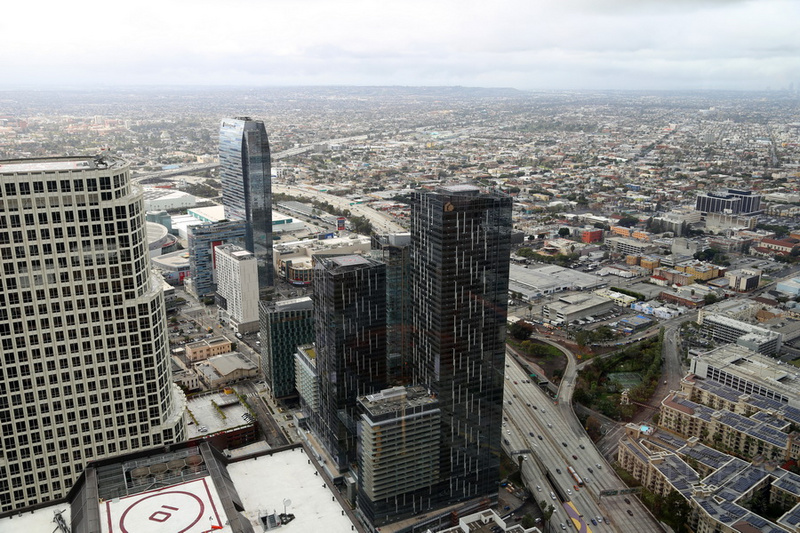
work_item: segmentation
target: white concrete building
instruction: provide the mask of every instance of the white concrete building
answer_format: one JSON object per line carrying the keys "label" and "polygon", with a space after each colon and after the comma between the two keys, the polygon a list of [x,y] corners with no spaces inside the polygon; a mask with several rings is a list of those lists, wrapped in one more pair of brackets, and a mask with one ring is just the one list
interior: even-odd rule
{"label": "white concrete building", "polygon": [[234,245],[223,245],[215,247],[217,289],[216,293],[217,305],[219,306],[221,319],[229,321],[232,328],[236,333],[246,333],[258,330],[258,277],[256,257],[250,252]]}
{"label": "white concrete building", "polygon": [[5,267],[0,275],[0,342],[4,359],[0,390],[0,426],[4,438],[0,442],[0,513],[65,497],[88,462],[144,448],[180,442],[186,437],[182,416],[186,399],[172,380],[162,281],[149,270],[142,190],[130,183],[128,163],[105,155],[0,161],[0,253]]}

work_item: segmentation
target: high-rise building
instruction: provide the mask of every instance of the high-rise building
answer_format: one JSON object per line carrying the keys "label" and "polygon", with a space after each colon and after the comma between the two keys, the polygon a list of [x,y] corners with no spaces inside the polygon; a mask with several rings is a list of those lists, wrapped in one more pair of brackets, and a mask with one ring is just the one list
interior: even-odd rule
{"label": "high-rise building", "polygon": [[356,459],[356,445],[357,397],[382,390],[386,385],[386,272],[384,264],[362,256],[350,255],[333,257],[317,257],[314,273],[314,321],[316,344],[316,366],[319,382],[319,420],[320,438],[339,470],[346,470]]}
{"label": "high-rise building", "polygon": [[215,247],[225,244],[243,244],[246,230],[244,221],[238,220],[236,221],[225,221],[191,226],[187,228],[190,276],[185,279],[186,290],[197,298],[201,298],[214,295],[216,288],[216,264]]}
{"label": "high-rise building", "polygon": [[316,434],[320,433],[318,424],[320,419],[319,414],[319,378],[316,365],[316,350],[313,344],[298,346],[294,355],[295,367],[295,387],[297,391],[304,420]]}
{"label": "high-rise building", "polygon": [[149,271],[142,192],[130,183],[128,164],[108,156],[0,161],[0,255],[5,266],[0,274],[0,336],[3,358],[0,364],[0,513],[64,497],[88,461],[143,448],[184,440],[184,395],[172,384],[162,284]]}
{"label": "high-rise building", "polygon": [[388,381],[392,383],[407,383],[408,375],[409,335],[410,313],[409,264],[410,234],[404,233],[372,236],[372,256],[382,261],[386,266],[387,345],[388,349],[387,358]]}
{"label": "high-rise building", "polygon": [[266,381],[274,397],[286,397],[296,394],[295,357],[298,347],[314,342],[313,305],[311,297],[302,297],[275,302],[261,301],[260,309],[261,367]]}
{"label": "high-rise building", "polygon": [[428,387],[437,398],[442,420],[439,484],[431,493],[432,505],[496,496],[501,452],[501,433],[511,225],[511,197],[498,193],[484,193],[476,187],[468,185],[443,186],[437,192],[416,194],[412,202],[410,263],[411,286],[411,382]]}
{"label": "high-rise building", "polygon": [[245,248],[256,255],[259,269],[259,287],[262,292],[273,284],[272,247],[272,205],[270,149],[267,134],[263,121],[253,120],[249,117],[224,118],[220,125],[219,143],[220,173],[225,216],[232,220],[243,220],[247,221],[245,241]]}
{"label": "high-rise building", "polygon": [[258,285],[256,259],[252,253],[234,244],[226,244],[215,247],[217,288],[215,298],[220,311],[220,319],[227,321],[235,333],[251,333],[258,330],[258,294],[252,288]]}
{"label": "high-rise building", "polygon": [[397,521],[418,514],[429,509],[431,487],[439,481],[439,455],[441,423],[437,400],[430,395],[423,386],[407,387],[398,386],[358,398],[361,410],[359,436],[360,436],[358,509],[360,514],[374,526]]}

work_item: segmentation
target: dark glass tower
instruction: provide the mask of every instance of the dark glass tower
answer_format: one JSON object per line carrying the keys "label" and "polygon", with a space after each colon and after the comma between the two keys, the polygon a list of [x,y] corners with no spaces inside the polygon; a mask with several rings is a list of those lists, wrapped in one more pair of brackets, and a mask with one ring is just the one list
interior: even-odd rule
{"label": "dark glass tower", "polygon": [[409,281],[409,255],[410,233],[373,236],[372,247],[372,256],[384,262],[386,266],[387,314],[387,363],[388,381],[394,384],[408,384],[408,356],[409,348],[408,327],[410,322]]}
{"label": "dark glass tower", "polygon": [[274,397],[280,398],[296,395],[295,380],[295,355],[298,346],[314,343],[313,306],[311,297],[302,297],[294,299],[275,302],[261,301],[259,307],[261,350],[261,367],[266,381]]}
{"label": "dark glass tower", "polygon": [[497,497],[501,440],[502,411],[512,202],[510,197],[496,193],[483,193],[475,186],[459,185],[441,188],[438,192],[417,194],[412,205],[410,262],[411,288],[411,348],[410,363],[413,383],[427,386],[438,398],[442,424],[438,490],[432,490],[432,507],[480,497]]}
{"label": "dark glass tower", "polygon": [[226,218],[233,220],[247,220],[247,233],[245,239],[245,248],[256,256],[258,263],[258,271],[260,292],[273,285],[272,248],[272,202],[270,149],[267,135],[263,121],[253,120],[249,117],[223,118],[220,128],[219,145],[220,168],[223,202]]}
{"label": "dark glass tower", "polygon": [[357,398],[380,390],[386,386],[386,272],[384,264],[361,256],[350,255],[337,257],[318,257],[314,271],[314,325],[316,337],[316,365],[319,378],[319,417],[320,437],[339,470],[345,470],[356,458],[356,438]]}

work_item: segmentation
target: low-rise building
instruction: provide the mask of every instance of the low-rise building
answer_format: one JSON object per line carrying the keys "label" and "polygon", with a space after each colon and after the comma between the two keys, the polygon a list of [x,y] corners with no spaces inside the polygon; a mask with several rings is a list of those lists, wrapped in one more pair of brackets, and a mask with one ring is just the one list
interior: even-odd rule
{"label": "low-rise building", "polygon": [[594,291],[595,295],[612,300],[617,305],[621,307],[629,307],[637,300],[635,297],[628,295],[606,288],[602,288]]}
{"label": "low-rise building", "polygon": [[201,380],[210,389],[216,389],[244,379],[257,377],[259,373],[258,366],[243,355],[236,352],[232,352],[211,357],[205,361],[196,364],[195,368]]}
{"label": "low-rise building", "polygon": [[189,343],[184,346],[187,359],[192,362],[201,361],[220,354],[231,352],[232,342],[224,336],[217,336],[196,341]]}
{"label": "low-rise building", "polygon": [[564,324],[568,324],[587,317],[603,314],[609,311],[613,308],[614,304],[613,300],[587,293],[573,293],[559,297],[558,301],[545,304],[542,308],[542,313],[543,317],[555,323]]}

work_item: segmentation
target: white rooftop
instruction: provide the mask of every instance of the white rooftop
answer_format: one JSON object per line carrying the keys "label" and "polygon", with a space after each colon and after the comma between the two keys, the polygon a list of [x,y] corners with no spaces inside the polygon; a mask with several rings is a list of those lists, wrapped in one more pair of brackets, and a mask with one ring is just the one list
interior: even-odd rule
{"label": "white rooftop", "polygon": [[283,513],[284,502],[290,500],[286,507],[286,512],[295,515],[296,519],[286,526],[286,531],[338,533],[351,532],[351,523],[347,516],[342,516],[342,506],[336,501],[330,485],[325,486],[323,478],[315,475],[316,470],[302,447],[233,464],[227,467],[245,509],[244,513],[255,526],[258,511]]}
{"label": "white rooftop", "polygon": [[126,497],[102,502],[100,508],[102,533],[131,533],[140,531],[150,533],[174,533],[178,531],[188,533],[205,533],[212,530],[224,533],[231,533],[233,529],[226,525],[227,519],[223,510],[222,502],[210,475],[202,478],[156,490],[136,494]]}
{"label": "white rooftop", "polygon": [[54,518],[56,512],[62,512],[62,517],[68,526],[70,522],[71,511],[69,503],[64,502],[52,506],[26,512],[0,520],[0,532],[43,532],[50,533],[54,531],[58,532]]}

